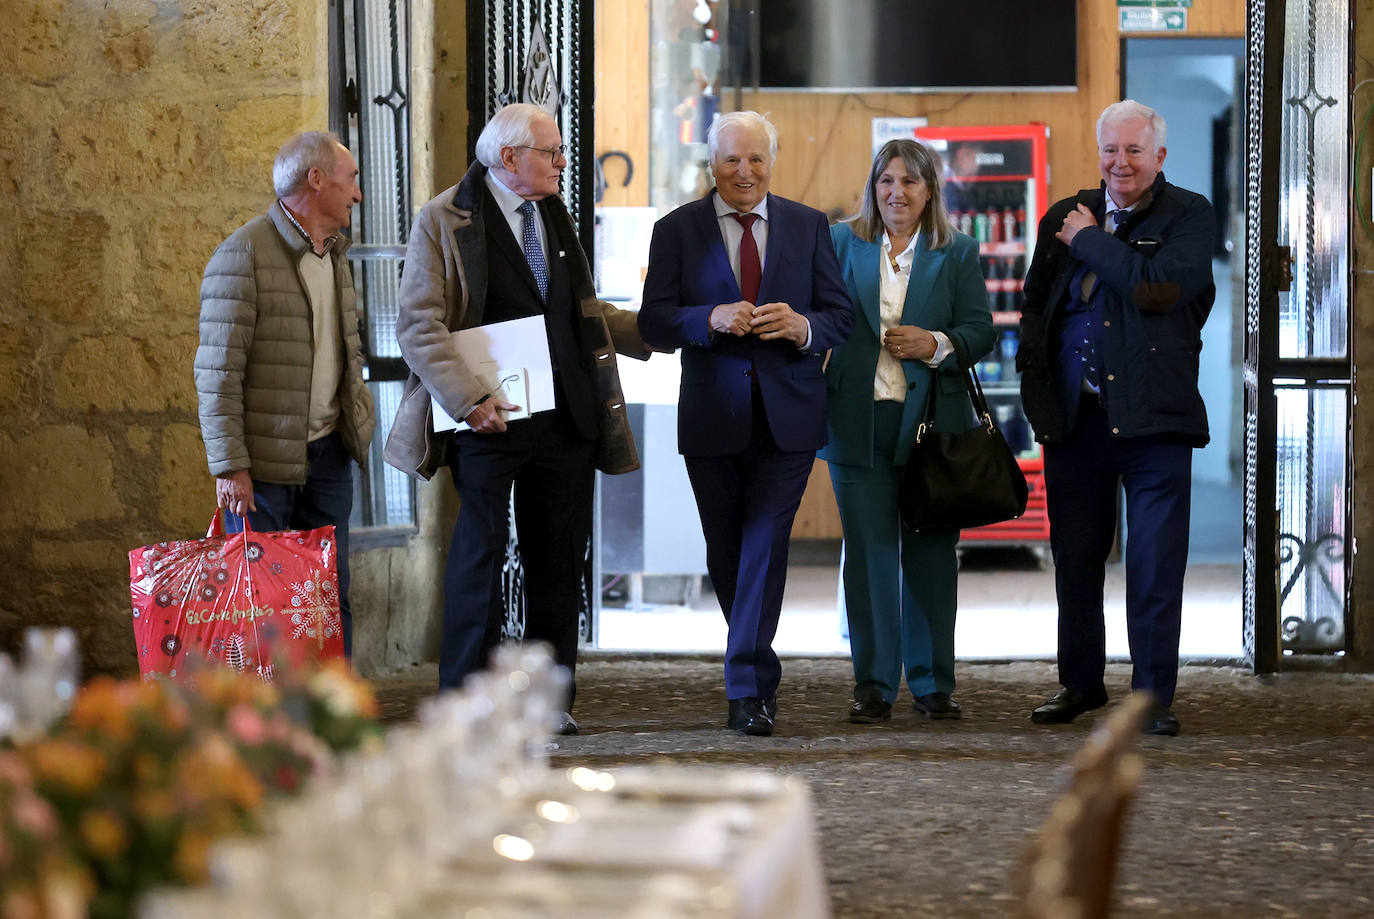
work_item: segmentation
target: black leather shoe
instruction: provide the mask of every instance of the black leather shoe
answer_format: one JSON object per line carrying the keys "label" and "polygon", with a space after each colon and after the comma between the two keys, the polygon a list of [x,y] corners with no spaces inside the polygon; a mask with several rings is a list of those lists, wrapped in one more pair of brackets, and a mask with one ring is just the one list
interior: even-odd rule
{"label": "black leather shoe", "polygon": [[556,735],[565,736],[575,735],[579,733],[579,727],[577,723],[569,713],[565,712],[560,712],[555,715],[554,722],[554,732]]}
{"label": "black leather shoe", "polygon": [[891,704],[877,696],[869,696],[853,702],[848,712],[848,719],[851,723],[864,724],[871,724],[891,720]]}
{"label": "black leather shoe", "polygon": [[1175,736],[1179,734],[1181,729],[1180,722],[1169,707],[1161,705],[1153,705],[1146,714],[1143,725],[1143,733],[1152,735]]}
{"label": "black leather shoe", "polygon": [[935,692],[914,698],[913,707],[916,712],[930,719],[959,719],[962,715],[961,706],[952,698],[951,694],[943,692]]}
{"label": "black leather shoe", "polygon": [[1105,688],[1086,693],[1068,688],[1063,688],[1031,712],[1031,720],[1037,724],[1057,724],[1070,723],[1078,716],[1084,713],[1101,707],[1106,704],[1108,698]]}
{"label": "black leather shoe", "polygon": [[729,700],[729,709],[727,725],[729,729],[751,736],[770,736],[773,732],[774,724],[765,707],[765,700],[757,697],[748,697],[739,699]]}
{"label": "black leather shoe", "polygon": [[770,720],[776,720],[777,712],[777,702],[776,693],[762,698],[763,707]]}

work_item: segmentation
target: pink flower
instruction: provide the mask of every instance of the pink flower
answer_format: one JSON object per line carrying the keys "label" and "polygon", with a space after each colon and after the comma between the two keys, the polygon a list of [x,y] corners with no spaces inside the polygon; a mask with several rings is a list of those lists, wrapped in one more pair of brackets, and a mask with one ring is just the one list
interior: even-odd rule
{"label": "pink flower", "polygon": [[31,792],[19,793],[12,803],[12,814],[14,826],[27,831],[40,838],[50,838],[56,835],[57,825],[55,816],[48,803]]}
{"label": "pink flower", "polygon": [[257,745],[263,741],[265,734],[265,725],[260,714],[250,706],[237,705],[228,712],[226,723],[229,731],[238,741],[250,745]]}

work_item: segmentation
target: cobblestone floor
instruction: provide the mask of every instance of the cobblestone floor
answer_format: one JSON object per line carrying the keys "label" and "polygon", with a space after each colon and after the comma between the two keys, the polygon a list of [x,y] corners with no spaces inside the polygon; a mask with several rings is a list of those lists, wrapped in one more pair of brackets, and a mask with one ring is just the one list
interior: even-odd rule
{"label": "cobblestone floor", "polygon": [[[777,732],[772,738],[748,738],[726,731],[720,659],[587,657],[579,667],[576,711],[583,733],[560,741],[554,764],[604,767],[661,761],[755,767],[807,778],[814,793],[823,858],[836,918],[1002,916],[1008,907],[1011,868],[1060,789],[1068,758],[1084,742],[1100,712],[1067,726],[1033,727],[1028,711],[1056,686],[1052,664],[1028,662],[960,665],[958,672],[963,721],[926,722],[900,702],[889,724],[859,727],[844,720],[852,678],[846,658],[785,660]],[[1374,676],[1299,672],[1261,680],[1238,668],[1189,665],[1182,670],[1176,708],[1185,732],[1177,738],[1142,738],[1146,772],[1128,822],[1118,875],[1114,916],[1132,917],[1368,917],[1374,908]],[[437,679],[431,666],[378,681],[386,719],[406,721]],[[1129,690],[1129,667],[1110,665],[1107,686],[1118,699]]]}

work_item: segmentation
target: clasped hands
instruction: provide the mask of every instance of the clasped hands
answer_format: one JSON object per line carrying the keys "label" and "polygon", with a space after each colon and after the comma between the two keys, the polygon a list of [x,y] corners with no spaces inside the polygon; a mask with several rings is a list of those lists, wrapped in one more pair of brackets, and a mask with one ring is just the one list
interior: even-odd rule
{"label": "clasped hands", "polygon": [[753,333],[763,340],[783,339],[792,342],[798,347],[803,347],[808,339],[809,327],[806,318],[797,313],[785,302],[773,302],[757,305],[744,301],[718,305],[712,310],[709,320],[710,327],[714,332],[741,337]]}

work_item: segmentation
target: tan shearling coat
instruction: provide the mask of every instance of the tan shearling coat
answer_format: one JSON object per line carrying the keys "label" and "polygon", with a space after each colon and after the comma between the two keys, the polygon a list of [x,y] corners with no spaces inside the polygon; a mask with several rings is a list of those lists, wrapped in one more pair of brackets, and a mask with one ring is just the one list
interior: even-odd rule
{"label": "tan shearling coat", "polygon": [[[436,400],[452,418],[464,418],[487,392],[459,355],[451,340],[451,331],[480,325],[487,292],[486,246],[481,201],[486,167],[474,162],[460,183],[446,190],[422,206],[410,236],[400,290],[396,337],[411,372],[383,453],[387,463],[417,478],[428,479],[447,462],[448,434],[435,434],[432,425],[432,401]],[[595,468],[612,475],[639,469],[638,455],[629,424],[615,360],[617,352],[645,360],[652,353],[639,336],[635,316],[595,297],[591,274],[567,211],[559,204],[551,229],[560,249],[567,251],[574,296],[580,311],[579,337],[604,409],[595,456]]]}

